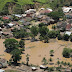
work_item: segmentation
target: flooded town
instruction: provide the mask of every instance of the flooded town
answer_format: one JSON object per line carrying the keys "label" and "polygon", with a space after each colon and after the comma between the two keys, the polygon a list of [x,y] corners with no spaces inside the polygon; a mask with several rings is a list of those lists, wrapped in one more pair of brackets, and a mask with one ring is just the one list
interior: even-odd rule
{"label": "flooded town", "polygon": [[28,1],[22,0],[23,1],[17,0],[8,0],[4,1],[0,0],[0,1],[2,8],[0,8],[0,72],[72,72],[72,1],[62,0],[56,1],[58,0],[26,0]]}

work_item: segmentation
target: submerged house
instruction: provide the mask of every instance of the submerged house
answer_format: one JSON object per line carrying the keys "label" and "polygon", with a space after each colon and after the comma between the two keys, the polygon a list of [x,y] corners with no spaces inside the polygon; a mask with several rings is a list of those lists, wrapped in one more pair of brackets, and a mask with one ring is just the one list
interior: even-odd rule
{"label": "submerged house", "polygon": [[57,24],[57,28],[60,30],[66,29],[67,23],[65,22],[58,22]]}
{"label": "submerged house", "polygon": [[71,30],[71,26],[72,28],[71,24],[67,24],[66,27],[67,32],[68,31]]}
{"label": "submerged house", "polygon": [[3,58],[0,58],[0,68],[4,68],[7,67],[7,60]]}

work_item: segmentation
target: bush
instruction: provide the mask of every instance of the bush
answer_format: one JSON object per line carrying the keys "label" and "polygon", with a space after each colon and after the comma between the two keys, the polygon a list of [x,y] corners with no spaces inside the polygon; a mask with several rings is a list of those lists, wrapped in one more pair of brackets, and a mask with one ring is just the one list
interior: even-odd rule
{"label": "bush", "polygon": [[64,34],[63,39],[66,41],[70,40],[69,39],[69,35],[68,34]]}
{"label": "bush", "polygon": [[56,38],[56,31],[50,31],[48,32],[49,38]]}
{"label": "bush", "polygon": [[68,48],[64,48],[63,53],[62,52],[63,57],[68,58],[70,57],[70,52],[71,54],[72,49]]}
{"label": "bush", "polygon": [[70,40],[72,43],[72,33],[70,36]]}
{"label": "bush", "polygon": [[63,36],[59,35],[57,36],[58,40],[61,40],[63,38],[61,37]]}

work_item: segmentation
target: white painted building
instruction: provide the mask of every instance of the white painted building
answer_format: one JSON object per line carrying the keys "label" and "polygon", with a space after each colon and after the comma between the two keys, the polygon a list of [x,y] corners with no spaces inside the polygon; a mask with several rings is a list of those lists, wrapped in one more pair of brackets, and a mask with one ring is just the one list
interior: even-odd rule
{"label": "white painted building", "polygon": [[71,34],[71,32],[67,31],[64,33],[70,36]]}
{"label": "white painted building", "polygon": [[72,7],[64,7],[62,8],[64,13],[69,13],[67,12],[72,11]]}

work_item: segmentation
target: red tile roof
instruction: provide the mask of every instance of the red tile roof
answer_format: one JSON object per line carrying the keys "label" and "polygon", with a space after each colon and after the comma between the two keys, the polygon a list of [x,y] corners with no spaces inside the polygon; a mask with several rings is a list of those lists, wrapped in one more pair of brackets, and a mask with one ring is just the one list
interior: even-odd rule
{"label": "red tile roof", "polygon": [[52,11],[48,10],[44,10],[40,11],[40,13],[50,13]]}
{"label": "red tile roof", "polygon": [[71,28],[71,24],[67,24],[66,29],[66,30],[70,30]]}
{"label": "red tile roof", "polygon": [[9,17],[3,17],[4,20],[9,19]]}

